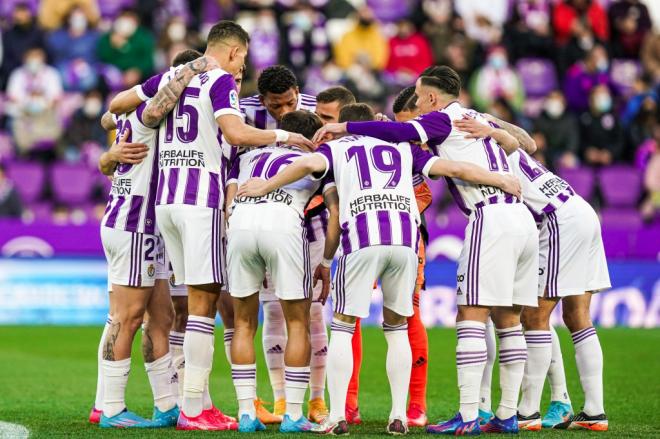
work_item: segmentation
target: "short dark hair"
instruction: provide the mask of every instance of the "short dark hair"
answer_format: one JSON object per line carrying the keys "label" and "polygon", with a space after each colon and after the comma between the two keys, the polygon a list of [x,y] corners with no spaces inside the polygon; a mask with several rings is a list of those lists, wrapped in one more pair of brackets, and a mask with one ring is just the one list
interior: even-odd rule
{"label": "short dark hair", "polygon": [[293,72],[288,68],[282,65],[274,65],[263,70],[259,76],[257,83],[258,93],[264,97],[267,93],[279,94],[284,93],[290,89],[298,86],[297,80]]}
{"label": "short dark hair", "polygon": [[369,105],[362,103],[357,103],[344,106],[340,111],[338,122],[359,121],[373,121],[375,118],[375,114],[373,110]]}
{"label": "short dark hair", "polygon": [[186,49],[177,53],[172,61],[172,66],[175,67],[191,62],[204,55],[202,53],[196,50],[192,49]]}
{"label": "short dark hair", "polygon": [[227,20],[222,20],[211,27],[207,39],[207,44],[210,45],[232,39],[236,39],[246,47],[250,40],[249,35],[240,25],[233,21]]}
{"label": "short dark hair", "polygon": [[323,125],[321,119],[314,113],[304,110],[297,110],[292,112],[291,112],[284,115],[280,123],[280,129],[300,134],[309,139],[312,139],[314,135]]}
{"label": "short dark hair", "polygon": [[316,98],[318,103],[324,103],[339,102],[341,108],[347,105],[356,103],[356,99],[354,95],[351,91],[346,88],[342,86],[335,86],[322,91],[318,94]]}
{"label": "short dark hair", "polygon": [[420,76],[421,81],[423,85],[434,87],[451,96],[458,97],[461,89],[461,79],[457,72],[447,66],[433,66],[426,69]]}
{"label": "short dark hair", "polygon": [[417,99],[414,86],[409,86],[411,87],[404,88],[396,97],[392,107],[393,113],[397,114],[403,111],[410,111],[415,109]]}

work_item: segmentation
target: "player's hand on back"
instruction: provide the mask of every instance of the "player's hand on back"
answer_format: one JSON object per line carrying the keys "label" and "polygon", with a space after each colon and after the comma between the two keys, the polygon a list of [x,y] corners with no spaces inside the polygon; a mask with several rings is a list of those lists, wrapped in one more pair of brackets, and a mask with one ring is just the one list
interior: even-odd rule
{"label": "player's hand on back", "polygon": [[251,178],[244,183],[240,186],[237,192],[236,197],[259,197],[268,194],[267,185],[267,181],[263,179],[259,178]]}
{"label": "player's hand on back", "polygon": [[502,183],[500,187],[503,191],[513,195],[517,197],[518,199],[522,199],[522,187],[520,181],[516,176],[508,174],[502,174]]}
{"label": "player's hand on back", "polygon": [[468,133],[464,138],[483,138],[490,137],[492,133],[494,128],[492,126],[481,123],[473,118],[466,115],[461,119],[453,121],[453,125],[459,130]]}
{"label": "player's hand on back", "polygon": [[147,156],[148,148],[146,144],[142,143],[135,143],[127,142],[128,137],[130,134],[130,129],[126,129],[119,142],[111,146],[108,152],[112,160],[116,162],[128,164],[139,164]]}
{"label": "player's hand on back", "polygon": [[298,133],[289,132],[288,134],[289,136],[286,144],[298,146],[308,151],[313,152],[316,148],[313,142],[302,135]]}
{"label": "player's hand on back", "polygon": [[375,116],[375,120],[378,121],[382,121],[387,122],[391,121],[389,117],[386,115],[382,113],[377,113]]}
{"label": "player's hand on back", "polygon": [[324,305],[329,295],[330,289],[330,267],[326,267],[320,264],[316,267],[313,278],[313,285],[315,288],[319,280],[323,281],[322,282],[322,289],[319,297],[319,301]]}
{"label": "player's hand on back", "polygon": [[312,140],[316,145],[324,141],[328,138],[328,135],[333,138],[342,135],[347,134],[347,123],[330,123],[325,125],[317,131]]}

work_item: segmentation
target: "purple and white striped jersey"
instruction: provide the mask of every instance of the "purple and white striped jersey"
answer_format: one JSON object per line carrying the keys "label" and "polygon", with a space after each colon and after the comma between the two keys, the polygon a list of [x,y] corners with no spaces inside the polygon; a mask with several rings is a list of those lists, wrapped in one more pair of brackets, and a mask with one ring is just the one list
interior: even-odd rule
{"label": "purple and white striped jersey", "polygon": [[528,208],[537,216],[553,212],[560,207],[571,197],[576,194],[570,185],[564,180],[548,170],[540,163],[524,151],[519,149],[509,156],[509,162],[512,167],[514,173],[518,176],[522,186],[522,192],[524,201]]}
{"label": "purple and white striped jersey", "polygon": [[145,143],[148,147],[147,155],[140,164],[118,164],[113,176],[113,180],[105,213],[102,222],[102,226],[126,231],[143,233],[154,234],[156,229],[155,216],[155,205],[158,177],[157,173],[158,169],[156,161],[158,156],[157,137],[157,130],[143,125],[141,116],[147,103],[143,102],[135,111],[116,117],[115,121],[117,126],[115,144],[129,130],[127,142]]}
{"label": "purple and white striped jersey", "polygon": [[322,176],[334,180],[339,194],[340,212],[341,242],[343,253],[347,254],[369,246],[384,245],[406,246],[416,250],[418,241],[420,217],[416,203],[412,180],[414,172],[428,176],[429,170],[437,158],[417,145],[405,142],[397,144],[387,142],[370,136],[347,136],[321,145],[316,152],[326,159],[327,167]]}
{"label": "purple and white striped jersey", "polygon": [[[259,95],[254,95],[240,100],[240,104],[241,110],[245,116],[245,123],[256,128],[263,129],[275,129],[279,128],[279,123],[275,120],[261,103]],[[316,100],[315,96],[299,93],[296,110],[306,110],[314,113],[316,107]],[[274,143],[267,146],[276,146]]]}
{"label": "purple and white striped jersey", "polygon": [[[228,114],[242,117],[239,107],[237,90],[232,75],[219,68],[195,76],[183,92],[177,104],[161,124],[159,130],[159,181],[157,195],[157,204],[183,204],[214,208],[222,208],[224,203],[223,164],[220,140],[221,135],[216,118]],[[147,80],[139,89],[143,97],[154,96],[158,89],[166,85],[181,66]]]}
{"label": "purple and white striped jersey", "polygon": [[[228,184],[237,183],[239,186],[251,178],[257,178],[270,179],[289,165],[301,157],[310,153],[302,151],[296,147],[281,146],[277,147],[268,146],[261,148],[252,149],[241,155],[235,160],[229,175]],[[240,205],[271,203],[283,204],[292,208],[302,220],[304,211],[311,197],[322,187],[324,191],[334,186],[334,182],[325,180],[321,182],[309,176],[260,197],[235,197],[233,207]]]}

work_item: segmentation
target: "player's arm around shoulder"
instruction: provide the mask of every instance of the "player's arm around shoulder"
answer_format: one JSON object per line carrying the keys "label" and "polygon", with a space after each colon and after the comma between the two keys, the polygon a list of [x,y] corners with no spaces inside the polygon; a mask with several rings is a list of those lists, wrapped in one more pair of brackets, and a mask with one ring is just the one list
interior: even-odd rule
{"label": "player's arm around shoulder", "polygon": [[471,183],[497,187],[508,193],[520,198],[522,189],[518,178],[510,174],[503,174],[492,172],[471,163],[466,162],[438,159],[432,165],[428,173],[431,178],[437,178],[441,176],[456,178]]}
{"label": "player's arm around shoulder", "polygon": [[335,185],[327,185],[323,194],[324,202],[329,213],[323,260],[315,269],[313,281],[315,287],[319,279],[322,281],[322,289],[319,299],[324,305],[330,292],[331,277],[330,272],[332,261],[339,245],[341,233],[339,215],[339,201],[338,192]]}

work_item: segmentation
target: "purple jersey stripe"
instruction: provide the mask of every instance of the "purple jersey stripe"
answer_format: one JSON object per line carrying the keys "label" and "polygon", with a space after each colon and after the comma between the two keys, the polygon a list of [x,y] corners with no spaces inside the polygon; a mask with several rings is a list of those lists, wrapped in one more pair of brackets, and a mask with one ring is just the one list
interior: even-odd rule
{"label": "purple jersey stripe", "polygon": [[199,184],[200,174],[200,170],[196,168],[189,168],[187,171],[187,177],[184,195],[184,204],[190,204],[194,205],[196,203]]}
{"label": "purple jersey stripe", "polygon": [[164,170],[161,169],[159,173],[158,180],[158,187],[156,197],[157,203],[160,204],[165,184]]}
{"label": "purple jersey stripe", "polygon": [[208,194],[207,207],[216,209],[220,207],[220,179],[218,173],[209,172],[210,181],[209,182],[209,189]]}
{"label": "purple jersey stripe", "polygon": [[390,215],[388,211],[377,211],[378,226],[380,235],[380,245],[392,245],[392,230],[390,218]]}
{"label": "purple jersey stripe", "polygon": [[413,244],[412,239],[412,225],[410,215],[406,212],[399,212],[400,222],[401,222],[402,238],[402,245],[409,247],[412,247]]}
{"label": "purple jersey stripe", "polygon": [[179,169],[175,168],[171,168],[169,172],[168,185],[168,191],[166,204],[173,204],[176,193],[177,184],[178,184]]}
{"label": "purple jersey stripe", "polygon": [[255,128],[262,129],[266,129],[267,114],[267,110],[263,109],[264,110],[256,110],[255,113],[254,120],[254,124]]}
{"label": "purple jersey stripe", "polygon": [[370,245],[369,239],[368,220],[366,213],[360,213],[355,217],[357,234],[358,235],[359,249],[364,248]]}
{"label": "purple jersey stripe", "polygon": [[117,218],[119,212],[121,208],[125,201],[125,197],[118,197],[115,205],[112,209],[110,213],[107,218],[106,225],[105,223],[106,227],[114,228]]}
{"label": "purple jersey stripe", "polygon": [[145,214],[145,218],[144,233],[153,234],[155,231],[156,222],[155,217],[156,193],[159,186],[158,163],[158,157],[159,153],[158,146],[158,131],[156,135],[155,146],[156,149],[154,153],[152,167],[152,172],[150,177],[149,190],[147,200],[147,206]]}
{"label": "purple jersey stripe", "polygon": [[345,222],[341,227],[341,241],[343,252],[343,254],[350,254],[352,250],[352,248],[349,235],[350,231],[348,227],[348,222]]}
{"label": "purple jersey stripe", "polygon": [[144,196],[133,195],[131,198],[129,210],[126,221],[125,230],[128,231],[133,232],[137,231],[139,225],[140,215],[142,207],[144,200]]}

